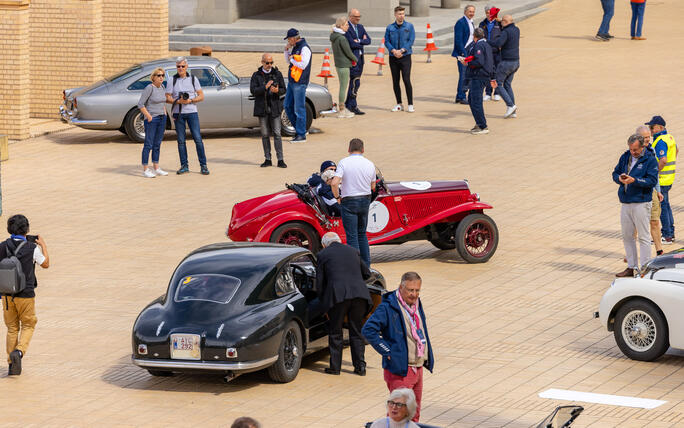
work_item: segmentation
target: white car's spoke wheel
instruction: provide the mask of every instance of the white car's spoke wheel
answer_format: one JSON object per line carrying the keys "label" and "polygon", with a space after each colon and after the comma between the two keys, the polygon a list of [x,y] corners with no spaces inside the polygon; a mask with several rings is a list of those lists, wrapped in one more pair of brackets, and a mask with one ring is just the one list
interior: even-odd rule
{"label": "white car's spoke wheel", "polygon": [[635,310],[628,313],[623,320],[622,325],[622,333],[626,344],[632,349],[638,352],[645,352],[652,348],[656,340],[658,332],[654,321],[646,312],[639,310]]}

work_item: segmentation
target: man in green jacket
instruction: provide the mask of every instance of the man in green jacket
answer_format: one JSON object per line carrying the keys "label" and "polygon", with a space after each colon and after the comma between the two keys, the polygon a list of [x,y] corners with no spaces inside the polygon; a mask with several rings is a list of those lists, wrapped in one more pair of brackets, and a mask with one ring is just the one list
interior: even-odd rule
{"label": "man in green jacket", "polygon": [[336,70],[339,78],[338,113],[338,118],[349,118],[354,117],[354,113],[345,108],[345,104],[348,85],[350,77],[350,68],[356,64],[356,57],[353,53],[345,34],[349,27],[349,23],[345,17],[339,17],[336,22],[330,37]]}

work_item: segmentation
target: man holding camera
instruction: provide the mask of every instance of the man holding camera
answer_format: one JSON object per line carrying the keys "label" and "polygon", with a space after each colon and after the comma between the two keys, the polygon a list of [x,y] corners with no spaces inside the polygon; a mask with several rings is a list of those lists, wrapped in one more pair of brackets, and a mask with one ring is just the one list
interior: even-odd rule
{"label": "man holding camera", "polygon": [[286,90],[284,79],[281,72],[273,64],[272,54],[264,53],[261,61],[262,65],[252,76],[250,82],[250,91],[254,98],[254,116],[259,117],[262,139],[265,160],[260,167],[272,166],[271,153],[270,134],[273,134],[274,144],[279,168],[287,168],[283,158],[281,131],[281,121],[282,105],[281,96],[285,94]]}
{"label": "man holding camera", "polygon": [[10,238],[0,244],[0,260],[16,257],[21,267],[21,271],[25,279],[25,288],[21,291],[12,295],[4,294],[2,298],[3,316],[7,331],[6,347],[8,355],[9,368],[8,375],[12,376],[21,374],[22,368],[22,360],[34,332],[37,321],[35,310],[35,289],[37,285],[35,273],[35,263],[45,269],[49,267],[49,258],[45,242],[39,235],[27,236],[29,229],[28,219],[23,215],[19,214],[8,218],[7,227]]}
{"label": "man holding camera", "polygon": [[181,166],[177,174],[189,173],[187,150],[185,140],[185,128],[187,123],[196,146],[197,154],[203,176],[209,174],[204,147],[200,132],[200,126],[198,112],[196,104],[204,100],[204,95],[198,78],[188,73],[188,64],[185,57],[178,57],[176,61],[177,74],[173,76],[166,89],[166,102],[172,105],[172,114],[177,135],[178,148]]}

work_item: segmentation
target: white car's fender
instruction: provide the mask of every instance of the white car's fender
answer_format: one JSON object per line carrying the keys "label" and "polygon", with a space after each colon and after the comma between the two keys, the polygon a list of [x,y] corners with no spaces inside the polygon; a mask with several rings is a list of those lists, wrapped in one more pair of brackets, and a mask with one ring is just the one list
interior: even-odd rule
{"label": "white car's fender", "polygon": [[604,294],[599,305],[599,318],[601,322],[609,331],[613,330],[613,319],[621,304],[633,298],[643,298],[651,301],[662,311],[667,321],[669,332],[669,340],[670,346],[680,349],[684,349],[684,269],[664,269],[654,273],[653,278],[621,278],[614,280],[609,289]]}

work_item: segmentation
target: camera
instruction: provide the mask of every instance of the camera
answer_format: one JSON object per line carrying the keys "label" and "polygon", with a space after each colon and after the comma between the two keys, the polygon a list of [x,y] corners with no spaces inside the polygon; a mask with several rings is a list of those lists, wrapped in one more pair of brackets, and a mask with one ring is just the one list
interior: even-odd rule
{"label": "camera", "polygon": [[35,243],[38,237],[38,235],[26,235],[27,241],[33,243]]}
{"label": "camera", "polygon": [[188,100],[190,96],[188,92],[179,92],[179,99]]}

